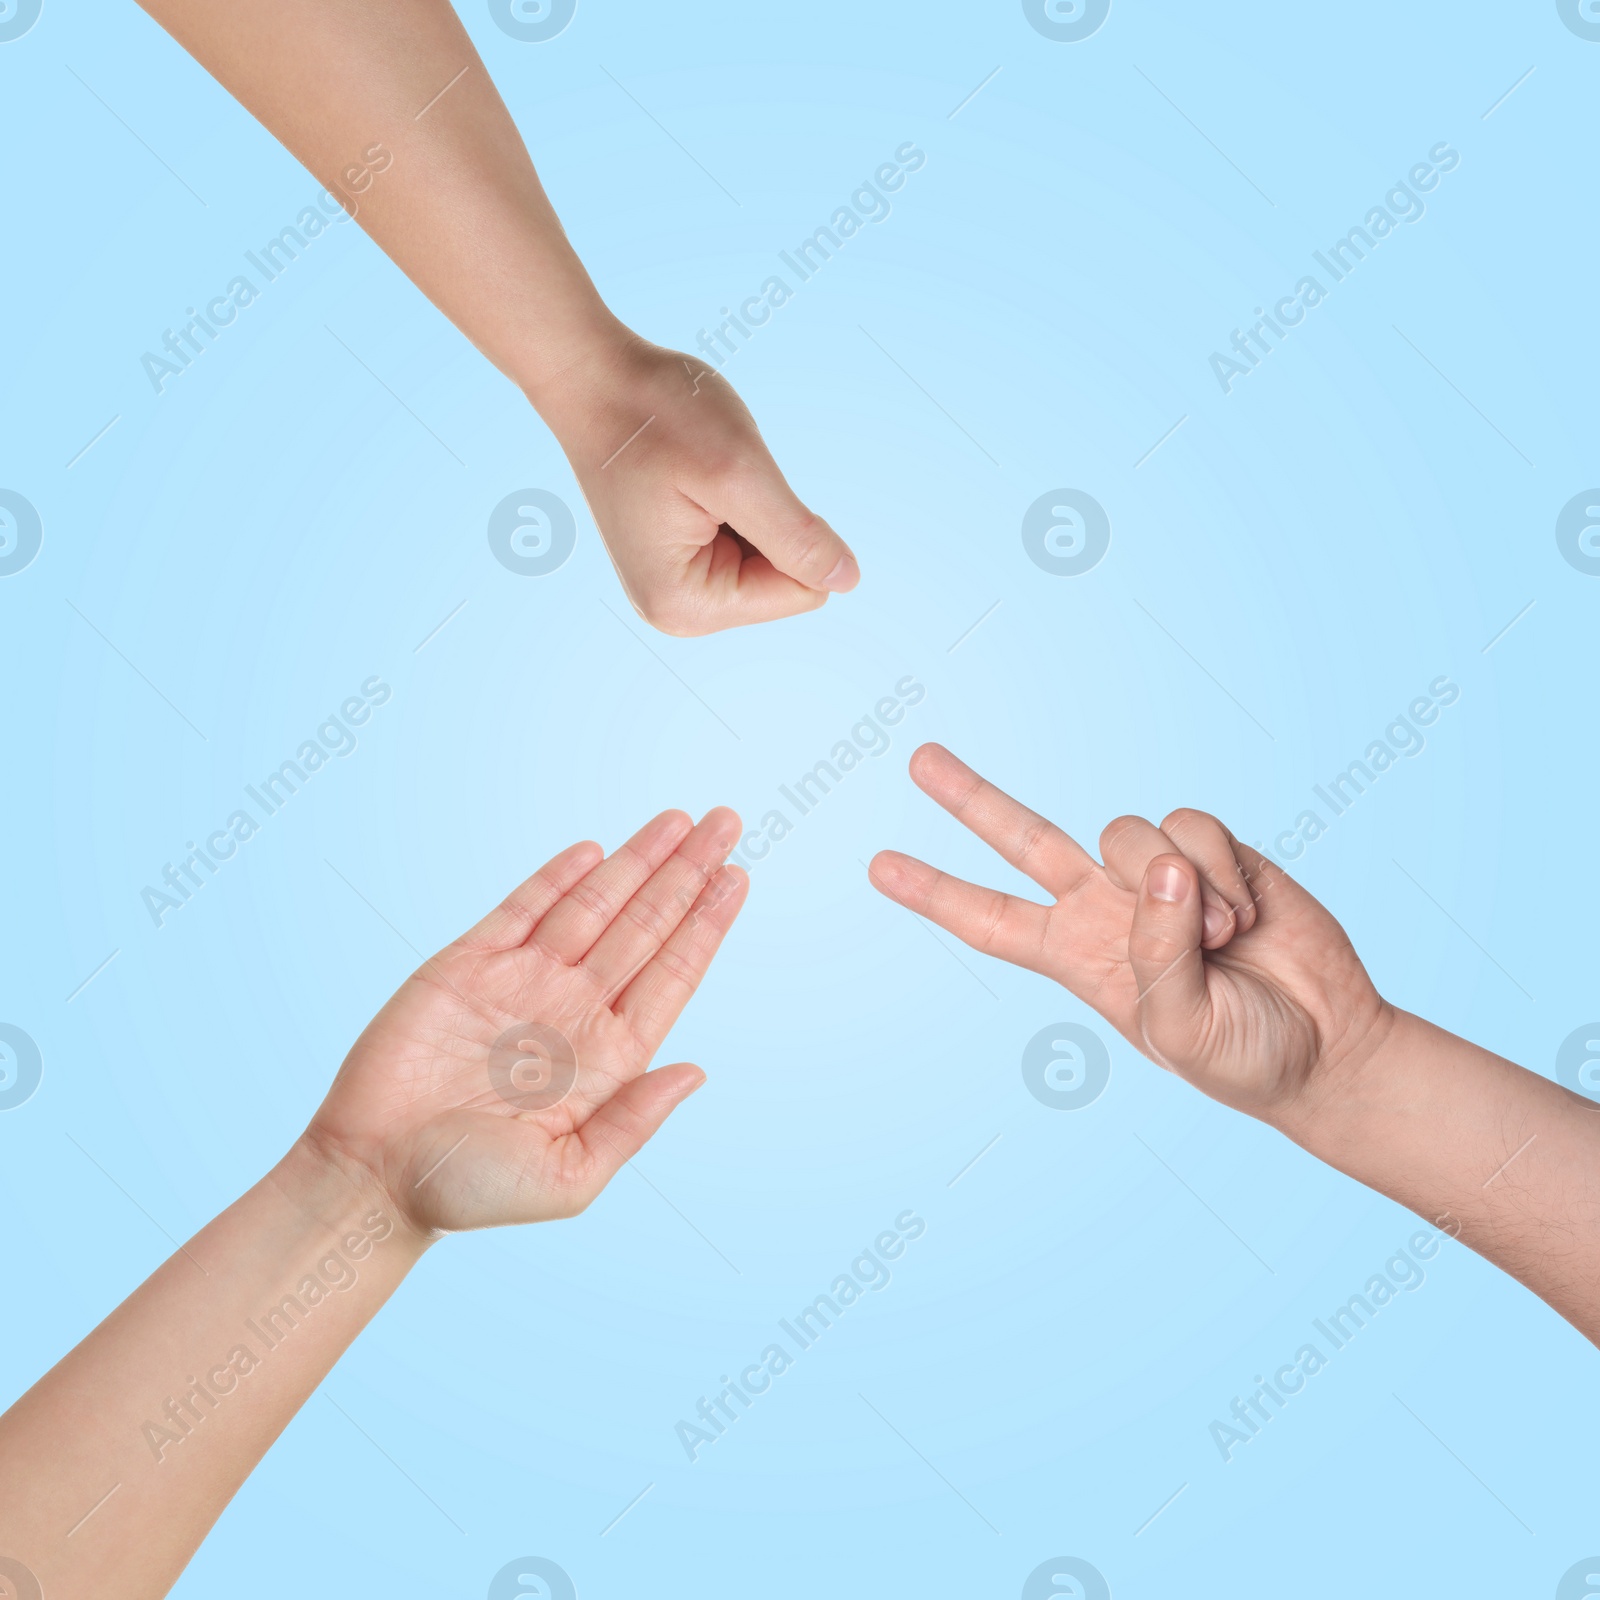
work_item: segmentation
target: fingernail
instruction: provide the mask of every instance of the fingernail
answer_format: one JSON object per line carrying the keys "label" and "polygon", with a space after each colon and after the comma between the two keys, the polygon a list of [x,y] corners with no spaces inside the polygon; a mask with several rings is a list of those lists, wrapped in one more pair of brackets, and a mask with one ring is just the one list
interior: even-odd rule
{"label": "fingernail", "polygon": [[847,551],[822,581],[822,587],[831,592],[846,592],[854,588],[859,580],[859,569],[853,557]]}
{"label": "fingernail", "polygon": [[1219,909],[1207,902],[1203,911],[1203,924],[1204,936],[1208,939],[1216,938],[1229,927],[1229,918]]}
{"label": "fingernail", "polygon": [[1175,903],[1180,902],[1186,897],[1188,890],[1188,878],[1174,863],[1160,863],[1152,868],[1148,881],[1148,891],[1151,897],[1158,900]]}

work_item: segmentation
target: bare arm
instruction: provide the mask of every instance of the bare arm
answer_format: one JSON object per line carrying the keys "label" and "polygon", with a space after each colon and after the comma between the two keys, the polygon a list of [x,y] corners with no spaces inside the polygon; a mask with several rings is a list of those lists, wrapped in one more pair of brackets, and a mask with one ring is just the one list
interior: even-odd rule
{"label": "bare arm", "polygon": [[1339,924],[1304,888],[1204,812],[1178,810],[1157,826],[1140,817],[1118,818],[1101,833],[1101,864],[1069,836],[998,789],[939,746],[927,745],[912,756],[912,777],[930,796],[1044,889],[1054,903],[1043,905],[964,882],[893,851],[874,857],[870,876],[883,892],[983,951],[1051,976],[1094,1008],[1147,1056],[1219,1101],[1267,1122],[1328,1163],[1406,1205],[1517,1277],[1595,1343],[1600,1343],[1600,1107],[1393,1006],[1380,996]]}
{"label": "bare arm", "polygon": [[809,610],[858,581],[854,558],[836,534],[792,493],[735,392],[699,359],[654,347],[631,332],[607,310],[549,203],[514,123],[448,0],[283,0],[268,6],[220,5],[213,0],[141,0],[142,6],[328,187],[408,276],[529,399],[556,434],[573,465],[630,599],[645,618],[670,633],[699,633]]}
{"label": "bare arm", "polygon": [[1269,1120],[1318,1158],[1406,1205],[1515,1276],[1593,1341],[1600,1345],[1600,1106],[1409,1013],[1397,1011],[1387,1032],[1367,1057],[1350,1062],[1304,1101]]}
{"label": "bare arm", "polygon": [[116,1592],[136,1597],[164,1595],[256,1463],[425,1250],[428,1242],[404,1225],[384,1196],[298,1146],[276,1169],[193,1238],[0,1418],[0,1506],[4,1506],[3,1553],[24,1562],[49,1596]]}
{"label": "bare arm", "polygon": [[665,812],[608,859],[591,843],[565,850],[481,923],[410,977],[358,1040],[306,1133],[272,1172],[187,1244],[0,1417],[0,1592],[22,1600],[95,1595],[144,1600],[164,1595],[254,1466],[428,1247],[445,1232],[576,1215],[704,1079],[698,1068],[681,1063],[647,1072],[649,1060],[698,984],[745,895],[744,875],[720,864],[739,833],[738,817],[719,809],[693,827],[683,813]]}

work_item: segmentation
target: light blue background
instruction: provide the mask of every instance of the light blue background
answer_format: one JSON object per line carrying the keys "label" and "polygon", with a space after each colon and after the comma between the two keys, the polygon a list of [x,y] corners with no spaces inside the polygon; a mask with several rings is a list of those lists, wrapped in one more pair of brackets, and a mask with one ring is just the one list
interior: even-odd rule
{"label": "light blue background", "polygon": [[[1596,481],[1594,117],[1600,49],[1563,25],[1554,4],[1347,10],[1118,4],[1091,39],[1052,43],[1014,5],[857,10],[585,3],[557,40],[518,44],[473,0],[464,16],[601,291],[645,335],[686,348],[907,139],[928,153],[885,220],[851,242],[727,367],[797,488],[859,551],[862,587],[811,618],[689,642],[652,635],[629,613],[562,454],[523,400],[351,225],[326,234],[187,372],[154,395],[138,360],[312,199],[316,183],[139,11],[48,2],[37,26],[0,50],[7,246],[0,260],[0,482],[38,507],[44,549],[0,588],[7,777],[1,1017],[38,1041],[43,1085],[0,1122],[7,1300],[3,1394],[17,1394],[289,1145],[359,1029],[411,966],[573,838],[615,843],[658,807],[733,803],[751,823],[906,673],[928,689],[893,739],[755,869],[750,907],[662,1058],[700,1061],[711,1082],[580,1221],[455,1239],[434,1250],[256,1472],[175,1592],[482,1595],[507,1561],[543,1554],[590,1596],[1014,1595],[1047,1557],[1092,1561],[1117,1596],[1546,1595],[1600,1541],[1590,1444],[1600,1421],[1593,1348],[1529,1294],[1456,1244],[1226,1465],[1206,1430],[1417,1229],[1416,1219],[1149,1066],[1110,1032],[1111,1084],[1087,1110],[1052,1112],[1027,1093],[1018,1062],[1039,1028],[1093,1017],[1049,982],[961,950],[870,890],[860,860],[892,843],[989,882],[1013,877],[910,786],[904,758],[935,737],[1089,842],[1115,814],[1198,804],[1267,841],[1441,673],[1460,701],[1298,864],[1393,999],[1540,1071],[1595,1012],[1593,640],[1600,585],[1557,553],[1557,511]],[[375,672],[395,690],[359,740],[158,931],[138,893]],[[672,1429],[907,1207],[928,1223],[893,1273],[692,1466]],[[1206,361],[1442,139],[1462,155],[1426,205],[1228,396]],[[491,507],[529,485],[557,492],[578,515],[577,551],[548,578],[508,573],[484,537]],[[1112,519],[1111,551],[1087,576],[1049,577],[1022,550],[1023,511],[1058,486],[1093,494]]]}

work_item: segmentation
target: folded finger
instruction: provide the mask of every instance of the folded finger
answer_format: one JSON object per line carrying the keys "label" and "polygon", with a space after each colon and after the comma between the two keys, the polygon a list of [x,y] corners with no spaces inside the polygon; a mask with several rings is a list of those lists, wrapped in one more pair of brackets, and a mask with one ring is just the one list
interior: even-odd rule
{"label": "folded finger", "polygon": [[811,589],[776,570],[766,557],[747,548],[729,528],[717,526],[695,507],[692,536],[666,540],[647,569],[626,574],[618,567],[631,604],[644,621],[660,631],[677,637],[697,637],[735,627],[776,620],[816,610],[829,599],[826,591]]}
{"label": "folded finger", "polygon": [[582,960],[609,996],[620,990],[663,946],[688,913],[739,837],[740,819],[727,807],[714,808],[695,826],[679,846],[622,907]]}
{"label": "folded finger", "polygon": [[1211,814],[1191,808],[1179,808],[1162,820],[1161,831],[1176,843],[1180,851],[1198,867],[1204,881],[1232,908],[1236,918],[1236,931],[1244,932],[1254,925],[1256,914],[1255,901],[1239,860],[1234,838],[1222,822]]}
{"label": "folded finger", "polygon": [[[1158,857],[1170,854],[1189,855],[1179,842],[1142,817],[1129,815],[1117,818],[1105,828],[1100,839],[1101,852],[1108,876],[1119,887],[1137,892],[1143,882],[1148,865]],[[1198,841],[1197,848],[1203,847],[1204,855],[1190,856],[1199,875],[1203,933],[1202,948],[1215,949],[1227,944],[1237,929],[1238,919],[1234,905],[1212,881],[1212,870],[1222,871],[1216,840]],[[1222,843],[1232,878],[1239,875],[1231,854]]]}
{"label": "folded finger", "polygon": [[809,586],[778,569],[766,554],[745,548],[730,526],[723,525],[711,543],[697,552],[690,564],[688,601],[697,607],[704,622],[701,632],[771,620],[816,610],[826,603],[828,590]]}
{"label": "folded finger", "polygon": [[695,489],[696,497],[721,523],[726,523],[764,555],[779,572],[814,590],[842,593],[854,588],[859,581],[859,567],[847,545],[824,519],[812,512],[794,493],[771,458],[764,455],[761,459],[742,462]]}
{"label": "folded finger", "polygon": [[1242,841],[1234,839],[1233,847],[1255,907],[1258,922],[1322,910],[1319,904],[1281,865]]}

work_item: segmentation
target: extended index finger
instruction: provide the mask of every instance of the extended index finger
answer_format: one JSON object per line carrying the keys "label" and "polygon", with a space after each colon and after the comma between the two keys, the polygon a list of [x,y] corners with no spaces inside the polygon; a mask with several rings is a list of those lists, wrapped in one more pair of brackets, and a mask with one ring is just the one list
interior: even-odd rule
{"label": "extended index finger", "polygon": [[1059,900],[1098,870],[1094,859],[1064,831],[999,789],[939,744],[922,745],[911,757],[910,773],[914,782],[954,817],[997,851],[1002,857]]}

